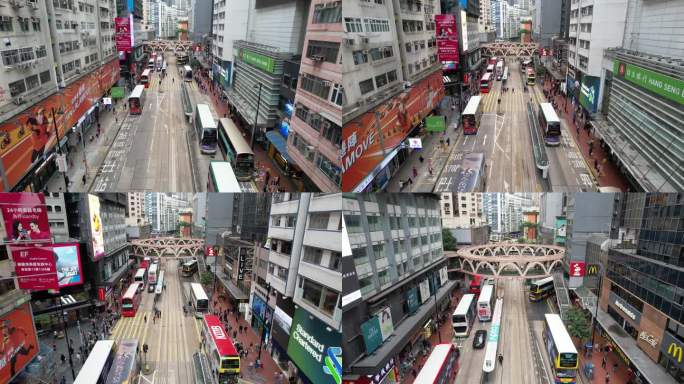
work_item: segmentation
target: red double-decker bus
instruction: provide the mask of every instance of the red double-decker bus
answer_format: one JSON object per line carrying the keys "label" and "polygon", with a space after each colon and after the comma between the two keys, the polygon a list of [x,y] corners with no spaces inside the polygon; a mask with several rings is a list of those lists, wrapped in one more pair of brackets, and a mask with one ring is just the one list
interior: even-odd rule
{"label": "red double-decker bus", "polygon": [[207,349],[212,370],[217,375],[216,379],[219,384],[228,384],[237,383],[237,379],[240,372],[240,358],[237,350],[233,344],[231,339],[223,327],[219,318],[215,315],[205,314],[203,321],[203,331],[204,337],[203,341]]}
{"label": "red double-decker bus", "polygon": [[425,361],[421,370],[414,381],[414,383],[427,384],[435,384],[450,383],[454,382],[459,367],[458,362],[458,353],[455,346],[451,343],[447,344],[440,344],[436,345],[427,360]]}
{"label": "red double-decker bus", "polygon": [[121,301],[121,315],[125,317],[134,317],[140,303],[141,298],[141,294],[139,290],[141,283],[132,283],[126,291]]}
{"label": "red double-decker bus", "polygon": [[471,281],[470,282],[469,289],[469,293],[479,295],[479,294],[481,290],[482,281],[482,277],[479,275],[474,275]]}

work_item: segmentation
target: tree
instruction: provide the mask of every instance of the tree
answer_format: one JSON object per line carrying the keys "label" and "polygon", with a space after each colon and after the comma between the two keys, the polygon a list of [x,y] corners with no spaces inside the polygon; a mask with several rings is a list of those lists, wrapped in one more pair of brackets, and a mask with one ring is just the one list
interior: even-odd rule
{"label": "tree", "polygon": [[204,272],[201,274],[200,281],[202,285],[208,285],[212,283],[214,278],[214,275],[210,272]]}
{"label": "tree", "polygon": [[571,336],[577,338],[583,343],[588,340],[591,335],[590,325],[590,321],[585,313],[581,308],[575,307],[571,307],[568,311],[566,321],[565,321],[568,332]]}
{"label": "tree", "polygon": [[457,249],[456,244],[456,240],[448,228],[443,228],[442,235],[443,249],[449,251],[456,251]]}

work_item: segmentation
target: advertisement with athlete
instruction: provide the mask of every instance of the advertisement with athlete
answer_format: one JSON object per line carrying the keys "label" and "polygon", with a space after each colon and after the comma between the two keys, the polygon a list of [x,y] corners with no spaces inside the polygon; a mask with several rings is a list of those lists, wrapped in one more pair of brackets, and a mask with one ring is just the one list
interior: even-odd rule
{"label": "advertisement with athlete", "polygon": [[16,375],[35,357],[38,352],[38,347],[37,338],[29,303],[25,303],[6,315],[0,318],[0,383],[8,383]]}

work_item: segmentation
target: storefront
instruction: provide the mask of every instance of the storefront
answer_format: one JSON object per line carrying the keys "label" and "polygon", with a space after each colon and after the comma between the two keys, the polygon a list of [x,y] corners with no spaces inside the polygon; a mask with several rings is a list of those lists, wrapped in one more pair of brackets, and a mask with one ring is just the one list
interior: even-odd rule
{"label": "storefront", "polygon": [[613,292],[610,292],[609,299],[609,304],[607,312],[633,339],[637,340],[639,326],[641,319],[641,312]]}
{"label": "storefront", "polygon": [[271,351],[271,355],[278,364],[282,367],[286,366],[288,361],[287,350],[292,322],[292,317],[287,314],[284,310],[276,306],[273,313],[273,321],[271,329],[271,333],[270,344],[272,348]]}
{"label": "storefront", "polygon": [[265,300],[255,293],[253,293],[251,306],[252,312],[250,325],[255,332],[261,339],[262,344],[268,344],[271,337],[270,333],[271,325],[271,321],[273,314],[273,310],[268,305]]}
{"label": "storefront", "polygon": [[297,367],[297,383],[333,384],[339,383],[342,376],[341,361],[342,349],[342,334],[300,307],[296,308],[292,324],[287,353],[291,360]]}
{"label": "storefront", "polygon": [[668,332],[665,332],[661,345],[661,353],[659,363],[667,372],[670,376],[674,377],[676,381],[680,383],[684,382],[684,342],[680,339],[676,338]]}

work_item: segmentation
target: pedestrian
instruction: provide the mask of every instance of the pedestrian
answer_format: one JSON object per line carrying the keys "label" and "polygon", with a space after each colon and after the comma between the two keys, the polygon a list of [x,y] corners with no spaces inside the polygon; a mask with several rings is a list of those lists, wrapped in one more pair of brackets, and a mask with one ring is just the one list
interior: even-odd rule
{"label": "pedestrian", "polygon": [[503,355],[501,353],[498,356],[499,365],[500,363],[502,366],[503,360]]}
{"label": "pedestrian", "polygon": [[236,330],[234,330],[233,333],[233,339],[236,339],[237,337],[237,335],[238,331]]}
{"label": "pedestrian", "polygon": [[607,362],[605,354],[602,359],[601,365],[604,370],[606,367]]}
{"label": "pedestrian", "polygon": [[146,313],[144,316],[144,322],[146,323],[147,322]]}
{"label": "pedestrian", "polygon": [[419,160],[421,163],[421,165],[424,161],[424,159],[422,155],[419,156]]}
{"label": "pedestrian", "polygon": [[75,356],[78,363],[79,361],[80,363],[81,357],[81,356],[80,352],[77,352]]}
{"label": "pedestrian", "polygon": [[412,170],[413,176],[415,178],[417,177],[418,173],[418,172],[415,166],[414,166]]}
{"label": "pedestrian", "polygon": [[63,365],[66,361],[66,356],[62,353],[60,356],[60,358]]}
{"label": "pedestrian", "polygon": [[446,142],[447,146],[450,146],[450,137],[447,137]]}
{"label": "pedestrian", "polygon": [[606,371],[605,382],[607,384],[609,384],[610,380],[610,374],[607,372]]}
{"label": "pedestrian", "polygon": [[399,186],[399,187],[400,192],[405,186],[405,181],[401,179],[400,178],[398,182]]}
{"label": "pedestrian", "polygon": [[433,168],[430,166],[428,170],[429,171],[429,175],[432,176],[433,176]]}
{"label": "pedestrian", "polygon": [[408,182],[411,186],[413,183],[413,182],[411,178],[411,177],[408,178]]}
{"label": "pedestrian", "polygon": [[64,376],[63,375],[60,381],[60,384],[66,384],[66,377]]}

